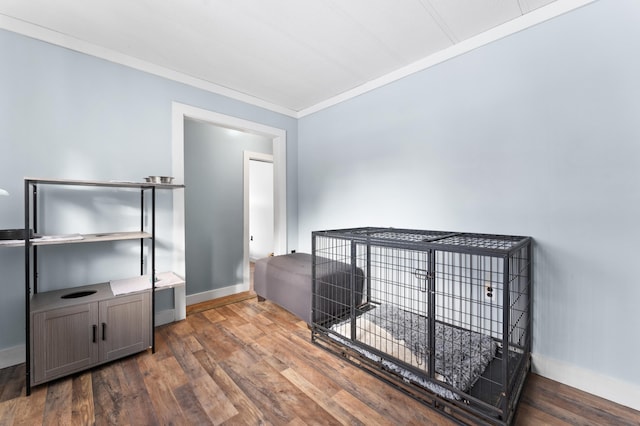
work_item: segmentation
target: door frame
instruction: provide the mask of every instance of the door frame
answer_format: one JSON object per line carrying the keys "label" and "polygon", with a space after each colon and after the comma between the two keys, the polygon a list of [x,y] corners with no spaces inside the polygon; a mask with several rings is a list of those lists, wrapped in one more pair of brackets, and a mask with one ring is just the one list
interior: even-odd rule
{"label": "door frame", "polygon": [[[239,118],[222,114],[177,102],[172,102],[172,174],[177,184],[184,184],[184,119],[191,119],[222,127],[264,136],[272,140],[273,144],[274,186],[274,246],[275,254],[287,254],[287,226],[286,201],[287,197],[286,178],[286,148],[287,142],[285,130],[268,126]],[[173,239],[174,243],[173,258],[173,269],[184,277],[187,282],[185,256],[185,204],[184,191],[172,191],[173,197]],[[245,220],[243,240],[244,240],[244,254],[243,287],[249,288],[250,273],[249,266],[248,221]]]}

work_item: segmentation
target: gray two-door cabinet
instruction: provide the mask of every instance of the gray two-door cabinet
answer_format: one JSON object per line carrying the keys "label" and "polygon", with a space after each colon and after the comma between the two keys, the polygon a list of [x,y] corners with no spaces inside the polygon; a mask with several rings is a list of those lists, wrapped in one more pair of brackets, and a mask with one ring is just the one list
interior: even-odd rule
{"label": "gray two-door cabinet", "polygon": [[[36,385],[107,362],[142,351],[150,347],[152,330],[150,316],[151,295],[150,290],[118,296],[114,296],[108,283],[42,293],[34,296],[34,309],[32,313],[32,370],[31,384]],[[76,297],[76,295],[94,292],[88,295]]]}

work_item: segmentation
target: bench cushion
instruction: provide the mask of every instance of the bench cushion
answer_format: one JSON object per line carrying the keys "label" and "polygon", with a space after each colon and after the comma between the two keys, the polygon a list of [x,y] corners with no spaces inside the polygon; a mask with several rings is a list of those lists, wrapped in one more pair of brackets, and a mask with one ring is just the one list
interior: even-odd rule
{"label": "bench cushion", "polygon": [[[305,253],[293,253],[285,255],[269,257],[257,260],[255,265],[254,280],[254,290],[260,296],[277,304],[286,309],[308,323],[312,324],[312,255]],[[339,317],[349,310],[351,303],[351,265],[344,263],[321,258],[317,260],[316,270],[317,282],[318,310],[315,320],[321,322]],[[356,305],[361,302],[364,277],[361,269],[357,267],[356,278]]]}

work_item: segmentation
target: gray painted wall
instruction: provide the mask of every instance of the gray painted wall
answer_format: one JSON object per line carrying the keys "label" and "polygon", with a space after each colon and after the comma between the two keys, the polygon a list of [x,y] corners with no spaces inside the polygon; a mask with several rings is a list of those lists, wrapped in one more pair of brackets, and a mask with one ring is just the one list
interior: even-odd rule
{"label": "gray painted wall", "polygon": [[184,130],[185,150],[185,198],[186,248],[185,252],[188,283],[187,294],[194,294],[243,283],[243,172],[244,150],[272,154],[273,141],[263,136],[245,133],[191,120],[185,120]]}
{"label": "gray painted wall", "polygon": [[[0,197],[0,228],[22,227],[23,204],[22,189],[24,176],[57,178],[138,180],[150,174],[171,174],[171,102],[175,101],[285,130],[289,158],[287,166],[287,206],[289,246],[294,249],[297,244],[297,121],[292,118],[188,86],[0,29],[0,186],[11,193],[10,197]],[[0,248],[0,349],[24,344],[24,281],[23,252],[18,249]],[[111,246],[65,248],[65,267],[58,262],[51,264],[46,279],[58,286],[63,280],[96,282],[110,278],[114,267],[121,273],[122,264]],[[107,193],[98,200],[81,201],[72,214],[68,214],[73,203],[60,207],[55,228],[72,230],[85,219],[92,220],[92,212],[117,201],[112,194]],[[160,236],[160,258],[166,258],[171,249],[172,198],[169,193],[160,200],[158,222],[166,233]],[[107,221],[99,226],[108,226],[110,217],[102,217]],[[116,251],[129,249],[119,244]],[[93,253],[106,256],[95,260]]]}
{"label": "gray painted wall", "polygon": [[634,368],[640,348],[638,310],[640,287],[637,276],[640,206],[640,28],[640,1],[603,0],[506,38],[376,90],[299,120],[299,219],[300,251],[310,251],[310,233],[314,230],[359,226],[388,226],[427,229],[529,235],[535,237],[534,353],[640,386],[640,369]]}

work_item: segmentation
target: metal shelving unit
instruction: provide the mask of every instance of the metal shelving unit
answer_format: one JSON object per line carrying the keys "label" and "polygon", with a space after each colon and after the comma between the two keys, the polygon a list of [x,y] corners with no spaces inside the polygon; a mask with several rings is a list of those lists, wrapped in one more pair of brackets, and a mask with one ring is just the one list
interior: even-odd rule
{"label": "metal shelving unit", "polygon": [[[25,260],[25,314],[26,336],[26,386],[27,396],[31,391],[32,356],[31,337],[31,300],[32,296],[38,293],[37,269],[38,265],[38,246],[69,244],[80,244],[113,241],[140,240],[140,275],[144,275],[144,249],[145,241],[150,241],[149,255],[150,259],[151,293],[151,348],[155,353],[155,295],[156,267],[155,263],[156,217],[156,189],[182,189],[185,185],[151,183],[147,182],[127,182],[57,179],[25,178],[24,183],[24,241],[17,241],[7,245],[12,246],[24,246]],[[124,189],[138,189],[140,193],[140,230],[132,232],[115,232],[91,234],[76,234],[72,236],[39,236],[35,238],[29,238],[32,232],[38,235],[38,189],[42,186],[60,186],[93,187]],[[150,216],[150,230],[145,230],[145,213],[148,209]],[[150,206],[145,206],[145,193],[150,195]]]}

